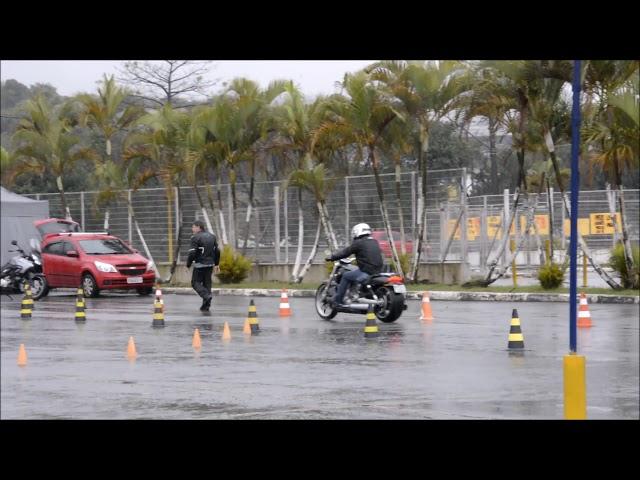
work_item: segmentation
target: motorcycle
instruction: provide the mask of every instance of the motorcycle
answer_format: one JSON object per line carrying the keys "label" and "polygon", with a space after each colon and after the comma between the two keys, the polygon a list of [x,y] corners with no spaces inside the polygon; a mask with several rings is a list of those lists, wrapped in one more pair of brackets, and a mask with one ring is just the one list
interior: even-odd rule
{"label": "motorcycle", "polygon": [[343,274],[358,268],[351,264],[351,259],[342,259],[335,262],[329,278],[318,287],[315,298],[316,310],[321,319],[329,320],[333,318],[339,313],[366,314],[370,305],[373,305],[373,310],[377,318],[384,323],[390,323],[396,321],[407,308],[405,296],[407,291],[402,277],[393,272],[381,273],[371,276],[365,281],[361,283],[352,283],[345,294],[342,304],[338,305],[334,308],[330,304],[330,300],[335,294]]}
{"label": "motorcycle", "polygon": [[30,283],[33,299],[37,300],[45,296],[48,292],[47,282],[42,270],[42,260],[39,253],[39,243],[33,238],[30,243],[32,250],[28,255],[18,244],[15,239],[10,243],[18,248],[10,251],[19,253],[2,266],[0,270],[0,290],[4,293],[23,293],[25,280]]}

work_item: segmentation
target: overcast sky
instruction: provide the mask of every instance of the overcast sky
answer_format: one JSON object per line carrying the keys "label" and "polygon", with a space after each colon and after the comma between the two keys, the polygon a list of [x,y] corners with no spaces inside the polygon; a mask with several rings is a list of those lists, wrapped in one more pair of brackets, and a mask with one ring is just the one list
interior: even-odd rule
{"label": "overcast sky", "polygon": [[[210,78],[220,79],[220,83],[236,77],[246,77],[259,82],[261,86],[266,87],[270,81],[277,79],[293,80],[307,97],[314,97],[319,94],[330,94],[336,92],[335,82],[342,80],[345,73],[358,70],[370,64],[373,60],[359,60],[351,61],[343,60],[329,61],[325,60],[249,61],[214,61],[209,74]],[[103,73],[116,74],[116,67],[121,66],[124,61],[95,61],[74,60],[70,61],[1,61],[1,80],[14,79],[28,86],[37,83],[48,83],[56,87],[59,95],[70,96],[80,92],[94,92],[97,87],[96,82],[102,78]]]}

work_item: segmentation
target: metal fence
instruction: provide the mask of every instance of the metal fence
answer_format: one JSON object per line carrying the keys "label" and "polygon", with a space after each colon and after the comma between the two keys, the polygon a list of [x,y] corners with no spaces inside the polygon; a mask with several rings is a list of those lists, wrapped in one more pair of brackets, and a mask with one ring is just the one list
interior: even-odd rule
{"label": "metal fence", "polygon": [[[465,197],[462,186],[469,184],[466,169],[429,171],[427,179],[427,226],[422,261],[442,261],[448,243],[447,260],[459,260],[465,258],[475,267],[484,266],[497,252],[502,234],[502,223],[512,207],[513,194]],[[283,190],[280,182],[256,182],[254,202],[247,235],[245,228],[249,199],[249,184],[236,184],[238,209],[232,206],[230,184],[221,185],[224,222],[229,237],[229,217],[235,215],[237,243],[241,251],[246,238],[248,255],[260,263],[293,263],[296,253],[299,231],[297,187]],[[141,252],[142,246],[128,212],[126,197],[130,199],[141,230],[155,262],[166,262],[172,259],[175,238],[178,228],[178,210],[182,210],[181,252],[179,260],[183,260],[189,243],[191,222],[202,217],[201,208],[193,187],[181,187],[170,200],[165,189],[161,188],[122,192],[121,198],[109,206],[109,232],[126,240]],[[349,244],[351,225],[361,222],[369,223],[374,230],[383,230],[381,210],[373,175],[344,177],[336,180],[333,188],[327,197],[327,207],[340,247]],[[567,220],[559,193],[551,194],[551,210],[546,193],[522,198],[511,233],[515,239],[525,236],[524,248],[517,260],[519,264],[537,264],[538,243],[549,238],[549,223],[553,223],[554,242],[558,250],[564,249],[568,235]],[[399,204],[401,205],[406,237],[409,242],[414,238],[417,218],[422,208],[420,196],[421,185],[418,171],[401,173],[398,193],[394,174],[381,175],[385,200],[394,233],[400,230]],[[580,195],[579,214],[581,231],[589,247],[596,250],[609,250],[616,240],[616,234],[607,223],[611,197],[616,192],[598,191],[582,191]],[[103,231],[106,207],[96,205],[96,192],[74,192],[65,194],[73,219],[80,223],[85,231]],[[309,256],[319,219],[314,198],[307,192],[301,192],[304,232],[303,259]],[[632,241],[637,244],[639,236],[639,190],[625,190],[626,219]],[[526,235],[524,220],[527,204],[536,197],[535,220],[539,236]],[[63,216],[58,193],[48,193],[29,196],[49,200],[51,216]],[[327,244],[322,234],[315,260],[320,262]],[[209,207],[204,186],[200,187],[207,212],[213,224],[213,213]],[[459,228],[452,239],[451,234],[459,216],[461,225],[467,225],[466,229]]]}

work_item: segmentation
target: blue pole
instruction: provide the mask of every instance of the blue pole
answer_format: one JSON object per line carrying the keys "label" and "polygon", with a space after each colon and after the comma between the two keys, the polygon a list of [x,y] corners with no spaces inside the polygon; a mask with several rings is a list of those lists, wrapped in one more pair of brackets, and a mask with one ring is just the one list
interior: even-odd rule
{"label": "blue pole", "polygon": [[571,175],[571,207],[570,230],[570,348],[570,352],[575,354],[577,350],[576,326],[577,318],[577,231],[578,209],[579,185],[579,168],[580,134],[580,101],[581,79],[581,60],[574,60],[573,90],[572,121]]}

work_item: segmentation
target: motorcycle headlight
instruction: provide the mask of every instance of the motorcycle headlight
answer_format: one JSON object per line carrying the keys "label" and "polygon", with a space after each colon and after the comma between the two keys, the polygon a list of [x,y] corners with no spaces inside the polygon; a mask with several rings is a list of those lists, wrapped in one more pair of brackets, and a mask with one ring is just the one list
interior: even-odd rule
{"label": "motorcycle headlight", "polygon": [[117,272],[116,268],[112,265],[107,263],[97,261],[93,261],[97,269],[102,272],[106,272],[117,273]]}
{"label": "motorcycle headlight", "polygon": [[147,264],[146,269],[147,272],[153,270],[154,266],[154,262],[153,261],[149,261]]}
{"label": "motorcycle headlight", "polygon": [[34,264],[39,265],[41,264],[40,260],[36,258],[33,260]]}

